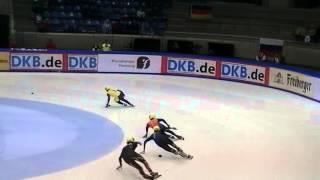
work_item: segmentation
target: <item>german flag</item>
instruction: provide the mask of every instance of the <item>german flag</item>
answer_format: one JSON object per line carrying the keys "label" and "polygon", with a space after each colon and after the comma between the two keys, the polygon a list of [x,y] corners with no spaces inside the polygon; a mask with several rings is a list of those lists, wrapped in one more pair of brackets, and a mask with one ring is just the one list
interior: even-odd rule
{"label": "german flag", "polygon": [[202,5],[192,5],[191,8],[191,19],[200,20],[207,20],[211,18],[212,18],[212,8],[210,6]]}

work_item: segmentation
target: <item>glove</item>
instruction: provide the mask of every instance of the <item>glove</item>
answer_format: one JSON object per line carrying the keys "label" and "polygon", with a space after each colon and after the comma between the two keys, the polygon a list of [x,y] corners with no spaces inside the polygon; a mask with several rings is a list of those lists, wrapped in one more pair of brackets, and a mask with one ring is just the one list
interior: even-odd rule
{"label": "glove", "polygon": [[141,138],[147,138],[147,135],[145,135]]}

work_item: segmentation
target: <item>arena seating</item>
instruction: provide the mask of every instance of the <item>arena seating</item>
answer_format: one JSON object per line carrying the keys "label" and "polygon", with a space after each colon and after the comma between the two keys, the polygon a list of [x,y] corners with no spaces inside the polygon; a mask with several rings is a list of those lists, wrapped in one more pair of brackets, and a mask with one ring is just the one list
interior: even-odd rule
{"label": "arena seating", "polygon": [[[173,36],[182,34],[195,37],[200,34],[204,37],[205,34],[209,38],[218,34],[230,36],[242,36],[258,38],[264,37],[288,40],[294,40],[294,33],[296,28],[300,26],[311,26],[320,27],[320,23],[319,19],[320,11],[315,10],[287,8],[288,9],[280,8],[272,8],[259,5],[260,0],[256,1],[247,0],[239,1],[236,3],[230,3],[236,0],[233,0],[184,0],[177,0],[173,5],[166,34]],[[198,19],[192,18],[192,14],[190,14],[190,9],[191,5],[203,5],[211,8],[211,18],[203,19]],[[239,3],[241,2],[253,2],[251,3]]]}
{"label": "arena seating", "polygon": [[47,32],[61,32],[84,33],[104,33],[127,34],[137,34],[160,35],[163,33],[166,27],[167,17],[168,11],[171,5],[170,0],[164,0],[160,1],[156,0],[34,0],[33,3],[32,8],[34,15],[34,20],[38,28],[38,31]]}

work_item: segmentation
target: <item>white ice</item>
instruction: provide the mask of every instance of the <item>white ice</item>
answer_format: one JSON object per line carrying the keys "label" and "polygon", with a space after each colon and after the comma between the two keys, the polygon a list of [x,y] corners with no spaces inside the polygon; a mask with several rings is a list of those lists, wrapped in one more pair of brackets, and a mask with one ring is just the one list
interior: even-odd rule
{"label": "white ice", "polygon": [[[186,152],[194,155],[194,160],[186,160],[166,152],[162,150],[152,143],[148,143],[145,157],[153,169],[161,174],[163,180],[311,180],[320,179],[320,104],[296,95],[272,89],[238,83],[205,79],[167,76],[143,75],[95,74],[37,73],[0,73],[0,96],[54,103],[78,108],[104,116],[117,124],[123,129],[125,136],[134,136],[142,142],[148,115],[152,112],[165,119],[173,126],[178,128],[177,132],[185,137],[185,141],[175,141]],[[120,145],[116,150],[97,160],[60,172],[32,178],[36,180],[134,180],[143,179],[136,170],[125,164],[121,171],[114,170],[118,165],[118,157],[122,147]],[[113,103],[110,109],[104,109],[106,99],[104,88],[107,84],[123,90],[126,94],[127,99],[135,104],[136,108],[122,108]],[[142,150],[139,146],[138,153]],[[159,158],[160,153],[163,157]]]}

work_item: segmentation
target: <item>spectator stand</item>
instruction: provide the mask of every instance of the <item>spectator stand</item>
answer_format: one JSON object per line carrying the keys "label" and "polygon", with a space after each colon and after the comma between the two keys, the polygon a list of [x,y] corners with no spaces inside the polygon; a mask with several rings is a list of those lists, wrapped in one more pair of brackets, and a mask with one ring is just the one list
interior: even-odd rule
{"label": "spectator stand", "polygon": [[168,12],[170,5],[170,0],[159,1],[153,0],[46,0],[34,0],[32,10],[34,14],[34,21],[38,28],[38,31],[45,32],[57,32],[80,33],[102,33],[125,34],[162,35],[166,28]]}

